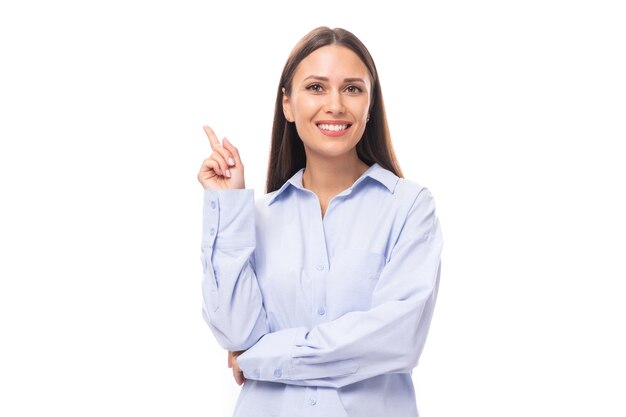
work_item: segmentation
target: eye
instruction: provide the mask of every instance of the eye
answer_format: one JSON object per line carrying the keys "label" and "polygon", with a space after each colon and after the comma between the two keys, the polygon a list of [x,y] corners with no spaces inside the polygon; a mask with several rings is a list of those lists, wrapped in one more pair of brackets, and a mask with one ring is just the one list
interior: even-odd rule
{"label": "eye", "polygon": [[362,90],[360,87],[353,85],[348,85],[350,86],[346,87],[346,91],[349,93],[353,93],[354,94],[362,92]]}
{"label": "eye", "polygon": [[306,89],[312,91],[316,92],[320,92],[324,89],[323,88],[320,83],[315,83],[306,87]]}

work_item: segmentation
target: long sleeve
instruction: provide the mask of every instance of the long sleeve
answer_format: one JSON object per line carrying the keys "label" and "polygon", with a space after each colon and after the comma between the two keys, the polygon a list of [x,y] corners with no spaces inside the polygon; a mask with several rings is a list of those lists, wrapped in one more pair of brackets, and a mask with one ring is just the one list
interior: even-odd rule
{"label": "long sleeve", "polygon": [[250,188],[241,190],[204,190],[203,223],[201,258],[203,269],[202,289],[203,297],[203,317],[213,332],[218,342],[223,348],[233,351],[247,349],[260,339],[269,329],[260,289],[255,275],[253,254],[256,247],[254,193]]}
{"label": "long sleeve", "polygon": [[237,359],[246,378],[307,386],[340,387],[379,375],[390,373],[408,373],[416,366],[424,345],[433,313],[439,283],[442,237],[433,199],[429,191],[424,188],[418,193],[409,210],[402,228],[390,254],[389,260],[382,270],[372,296],[371,308],[366,311],[353,311],[331,321],[320,324],[310,329],[303,327],[294,327],[266,334],[255,344]]}

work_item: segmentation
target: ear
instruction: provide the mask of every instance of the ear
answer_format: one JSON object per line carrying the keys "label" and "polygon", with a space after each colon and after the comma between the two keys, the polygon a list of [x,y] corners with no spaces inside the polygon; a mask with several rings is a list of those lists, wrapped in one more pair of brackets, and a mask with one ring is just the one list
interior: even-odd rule
{"label": "ear", "polygon": [[286,94],[285,88],[283,86],[282,90],[283,94],[282,99],[282,103],[283,111],[284,115],[288,122],[292,122],[295,120],[292,113],[290,99]]}

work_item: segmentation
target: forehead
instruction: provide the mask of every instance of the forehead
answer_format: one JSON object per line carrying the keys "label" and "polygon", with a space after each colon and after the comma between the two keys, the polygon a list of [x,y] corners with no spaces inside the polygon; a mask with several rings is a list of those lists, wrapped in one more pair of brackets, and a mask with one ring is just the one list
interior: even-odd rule
{"label": "forehead", "polygon": [[322,77],[326,77],[331,80],[336,79],[342,80],[345,78],[361,78],[367,81],[370,80],[368,69],[358,56],[353,51],[346,47],[338,45],[327,45],[316,50],[303,59],[298,66],[294,75],[294,80],[297,82],[311,75]]}

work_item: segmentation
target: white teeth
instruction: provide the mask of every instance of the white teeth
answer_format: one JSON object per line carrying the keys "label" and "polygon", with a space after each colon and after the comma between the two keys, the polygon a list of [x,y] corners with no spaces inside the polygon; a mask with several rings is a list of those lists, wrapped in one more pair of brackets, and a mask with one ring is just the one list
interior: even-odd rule
{"label": "white teeth", "polygon": [[344,130],[346,129],[348,125],[344,124],[345,125],[329,124],[319,124],[318,127],[323,130],[335,131],[339,131]]}

